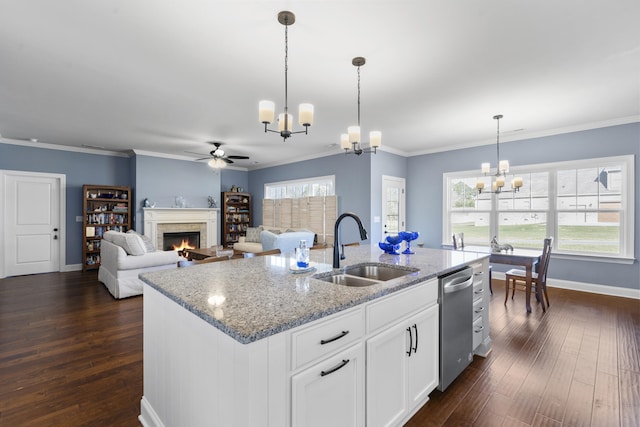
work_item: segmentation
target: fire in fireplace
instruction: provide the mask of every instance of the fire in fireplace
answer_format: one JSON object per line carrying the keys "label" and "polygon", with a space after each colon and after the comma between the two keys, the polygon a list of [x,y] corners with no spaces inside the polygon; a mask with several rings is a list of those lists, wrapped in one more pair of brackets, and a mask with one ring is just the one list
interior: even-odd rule
{"label": "fire in fireplace", "polygon": [[188,249],[200,248],[200,233],[196,231],[197,232],[165,232],[163,235],[163,242],[164,250],[176,250],[182,255],[187,253]]}

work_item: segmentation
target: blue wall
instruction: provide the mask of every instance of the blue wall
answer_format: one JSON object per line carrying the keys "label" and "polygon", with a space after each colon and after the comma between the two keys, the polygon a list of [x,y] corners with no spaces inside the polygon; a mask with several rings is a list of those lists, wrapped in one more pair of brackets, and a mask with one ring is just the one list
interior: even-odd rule
{"label": "blue wall", "polygon": [[[371,156],[365,155],[359,157],[351,155],[338,154],[331,156],[257,170],[249,172],[249,188],[252,194],[254,217],[254,225],[260,225],[262,217],[262,210],[261,201],[264,197],[264,184],[267,183],[330,175],[335,175],[336,193],[338,197],[338,214],[349,211],[359,216],[367,230],[371,232],[371,191],[370,187],[371,175]],[[340,229],[343,243],[361,241],[355,223],[349,225],[350,219],[346,219]]]}
{"label": "blue wall", "polygon": [[82,188],[83,184],[92,184],[122,186],[131,186],[131,158],[65,151],[0,143],[0,169],[32,172],[66,174],[66,220],[64,225],[66,233],[66,264],[82,264],[82,223],[76,222],[74,217],[83,215]]}
{"label": "blue wall", "polygon": [[[247,171],[234,170],[226,168],[221,171],[221,176],[220,191],[224,192],[227,191],[231,191],[232,186],[241,187],[245,192],[249,192],[249,176]],[[219,202],[219,194],[217,198],[216,196],[216,201]],[[217,207],[220,207],[219,203]]]}
{"label": "blue wall", "polygon": [[187,207],[204,208],[208,207],[208,196],[212,196],[219,204],[220,194],[220,171],[211,168],[206,163],[182,160],[178,160],[142,155],[135,155],[135,172],[136,170],[134,189],[136,228],[139,232],[143,232],[142,205],[145,198],[156,207],[174,207],[176,196],[184,197]]}
{"label": "blue wall", "polygon": [[[216,171],[201,163],[139,155],[131,158],[30,147],[0,143],[0,169],[66,174],[67,183],[66,256],[68,264],[81,264],[81,223],[75,223],[75,216],[81,215],[82,197],[81,186],[85,184],[121,185],[132,186],[136,209],[135,224],[141,224],[141,201],[147,197],[159,207],[172,207],[176,196],[183,196],[192,207],[207,207],[207,196],[212,195],[219,204],[220,191],[228,190],[233,185],[243,187],[253,194],[254,226],[261,222],[264,183],[335,174],[339,213],[351,211],[359,215],[369,231],[369,243],[380,240],[380,223],[373,223],[373,216],[381,216],[381,186],[382,174],[406,178],[407,192],[407,228],[421,232],[421,240],[429,247],[440,247],[442,240],[442,175],[446,172],[478,169],[481,161],[495,157],[495,144],[407,158],[384,152],[375,155],[347,156],[341,154],[248,172],[228,169]],[[501,153],[515,166],[520,165],[634,154],[636,174],[635,197],[635,255],[640,254],[640,191],[638,159],[640,155],[640,123],[623,125],[501,144]],[[631,265],[600,262],[554,259],[550,267],[549,278],[640,289],[640,265],[637,261]],[[355,225],[346,223],[341,228],[344,242],[360,240]]]}
{"label": "blue wall", "polygon": [[[518,141],[501,144],[501,153],[513,166],[624,155],[635,155],[635,255],[639,255],[640,235],[640,194],[638,158],[640,154],[640,123],[630,124]],[[408,222],[412,228],[423,231],[425,245],[429,247],[438,247],[442,244],[443,184],[443,173],[479,169],[482,159],[495,159],[495,145],[485,146],[412,157],[408,159],[407,193],[410,200],[408,204]],[[640,289],[640,266],[637,260],[631,265],[601,262],[554,259],[549,268],[549,278]]]}

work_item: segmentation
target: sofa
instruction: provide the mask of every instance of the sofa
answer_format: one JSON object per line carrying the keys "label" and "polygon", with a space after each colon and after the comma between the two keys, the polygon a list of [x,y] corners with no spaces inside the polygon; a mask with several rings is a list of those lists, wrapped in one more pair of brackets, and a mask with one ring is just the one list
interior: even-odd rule
{"label": "sofa", "polygon": [[175,251],[157,251],[148,238],[132,231],[125,233],[113,231],[108,231],[104,233],[100,248],[101,262],[98,272],[98,280],[105,285],[114,298],[119,299],[143,294],[143,283],[138,277],[139,273],[176,268],[178,261],[185,260]]}
{"label": "sofa", "polygon": [[306,240],[308,247],[313,246],[315,238],[315,233],[306,229],[298,229],[282,228],[267,226],[261,226],[257,227],[250,227],[247,229],[246,236],[240,237],[238,242],[234,244],[234,250],[246,252],[251,252],[256,253],[274,249],[278,249],[283,253],[292,253],[299,245],[301,240]]}

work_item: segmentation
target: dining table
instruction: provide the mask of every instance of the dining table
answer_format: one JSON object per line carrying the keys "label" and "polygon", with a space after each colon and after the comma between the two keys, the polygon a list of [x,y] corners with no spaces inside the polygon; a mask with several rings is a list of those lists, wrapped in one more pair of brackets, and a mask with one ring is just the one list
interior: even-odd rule
{"label": "dining table", "polygon": [[[525,277],[526,309],[528,313],[532,312],[530,303],[532,280],[532,274],[541,258],[542,250],[516,249],[497,252],[492,250],[490,246],[465,246],[462,250],[490,254],[490,263],[511,265],[524,267],[526,272]],[[536,298],[541,304],[544,313],[546,311],[545,303],[542,297],[540,287],[536,285]],[[508,292],[508,283],[505,284]]]}

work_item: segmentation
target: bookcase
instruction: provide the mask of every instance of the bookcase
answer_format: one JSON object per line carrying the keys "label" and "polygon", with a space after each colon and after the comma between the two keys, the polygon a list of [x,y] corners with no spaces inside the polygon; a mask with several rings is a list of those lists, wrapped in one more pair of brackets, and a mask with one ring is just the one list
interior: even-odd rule
{"label": "bookcase", "polygon": [[239,236],[245,236],[247,228],[251,225],[251,194],[242,192],[222,192],[221,197],[222,204],[221,239],[221,244],[225,247],[232,248],[234,243],[238,242]]}
{"label": "bookcase", "polygon": [[104,232],[111,230],[125,232],[131,228],[131,192],[130,187],[120,186],[88,185],[83,185],[83,271],[97,269],[100,265],[100,250],[101,240]]}

